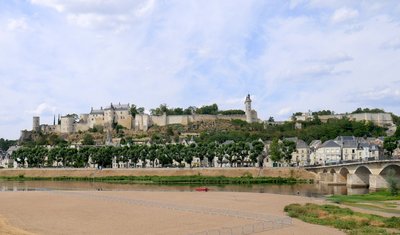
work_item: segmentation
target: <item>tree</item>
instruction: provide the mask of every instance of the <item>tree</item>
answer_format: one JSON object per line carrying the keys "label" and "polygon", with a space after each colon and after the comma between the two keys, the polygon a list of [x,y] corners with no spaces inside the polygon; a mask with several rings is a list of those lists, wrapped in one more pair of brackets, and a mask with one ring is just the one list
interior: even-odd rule
{"label": "tree", "polygon": [[296,149],[296,143],[292,141],[284,140],[282,144],[279,146],[281,146],[281,150],[283,157],[283,158],[287,163],[291,163],[290,162],[292,158],[292,154]]}
{"label": "tree", "polygon": [[218,105],[216,104],[211,104],[213,105],[208,105],[202,106],[202,107],[197,109],[196,112],[196,113],[201,114],[214,114],[212,115],[218,114]]}
{"label": "tree", "polygon": [[396,131],[393,136],[397,138],[398,139],[400,139],[400,124],[398,127],[397,125]]}
{"label": "tree", "polygon": [[269,155],[270,159],[274,162],[278,162],[282,160],[283,156],[284,156],[281,149],[281,144],[280,144],[278,139],[275,138],[270,145],[269,150]]}
{"label": "tree", "polygon": [[164,114],[165,113],[169,114],[168,113],[169,110],[167,105],[165,104],[160,104],[158,108],[155,109],[151,109],[150,111],[151,115],[157,115],[159,116]]}
{"label": "tree", "polygon": [[251,143],[250,156],[250,158],[254,164],[255,163],[258,162],[261,167],[262,165],[263,159],[260,159],[261,156],[264,148],[264,144],[260,141],[256,140]]}
{"label": "tree", "polygon": [[4,151],[7,151],[9,147],[15,144],[16,144],[17,141],[15,140],[11,140],[0,138],[0,149]]}
{"label": "tree", "polygon": [[197,109],[195,106],[189,106],[188,108],[184,109],[183,113],[186,115],[191,115],[195,113]]}
{"label": "tree", "polygon": [[384,140],[384,144],[383,146],[385,150],[389,153],[389,156],[392,156],[393,151],[397,148],[398,144],[398,138],[394,137],[386,137]]}
{"label": "tree", "polygon": [[145,108],[144,107],[141,107],[137,108],[138,115],[139,114],[144,114],[145,110]]}
{"label": "tree", "polygon": [[145,107],[138,107],[134,104],[132,104],[130,108],[130,114],[135,118],[136,115],[139,114],[144,114],[145,109],[143,108]]}
{"label": "tree", "polygon": [[95,143],[92,135],[88,133],[86,133],[83,138],[82,143],[84,145],[94,145]]}
{"label": "tree", "polygon": [[361,113],[383,113],[386,112],[382,109],[375,108],[371,109],[367,108],[361,109],[363,108],[357,108],[356,110],[352,112],[352,114]]}
{"label": "tree", "polygon": [[398,181],[395,176],[395,170],[391,169],[388,172],[387,177],[387,181],[389,185],[389,191],[392,196],[397,196],[399,192]]}
{"label": "tree", "polygon": [[139,110],[138,112],[136,105],[132,104],[130,108],[130,114],[134,117],[137,115],[135,114],[139,114]]}
{"label": "tree", "polygon": [[268,120],[268,122],[275,122],[274,117],[270,116]]}

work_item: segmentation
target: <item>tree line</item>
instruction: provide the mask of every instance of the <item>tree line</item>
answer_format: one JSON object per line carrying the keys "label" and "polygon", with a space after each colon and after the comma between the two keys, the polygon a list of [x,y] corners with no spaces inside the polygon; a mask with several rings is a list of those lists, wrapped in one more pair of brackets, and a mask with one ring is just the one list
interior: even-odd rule
{"label": "tree line", "polygon": [[224,130],[210,130],[202,132],[201,133],[199,138],[195,139],[198,142],[223,142],[227,140],[240,141],[251,141],[259,139],[267,140],[280,139],[292,137],[297,137],[309,143],[313,140],[320,140],[323,142],[327,140],[336,138],[338,136],[374,137],[386,136],[385,129],[384,127],[380,127],[370,122],[361,122],[349,120],[348,118],[338,119],[330,119],[327,123],[323,123],[317,118],[311,121],[299,121],[302,125],[302,129],[295,129],[295,122],[288,122],[278,125],[258,123],[249,123],[239,120],[231,120],[231,128]]}
{"label": "tree line", "polygon": [[225,115],[231,115],[244,114],[246,113],[242,110],[237,109],[223,110],[219,110],[218,105],[214,103],[214,104],[209,105],[205,105],[201,107],[198,108],[194,106],[189,106],[188,108],[184,109],[179,107],[177,108],[169,108],[166,104],[162,104],[158,107],[153,109],[150,109],[150,114],[153,115],[162,115],[165,113],[168,115],[188,115],[197,114],[218,115],[218,114]]}
{"label": "tree line", "polygon": [[64,146],[58,146],[49,149],[43,146],[27,147],[23,147],[13,152],[12,157],[17,163],[22,165],[26,162],[29,167],[50,167],[54,165],[68,167],[89,167],[89,158],[92,163],[104,167],[111,167],[114,156],[117,162],[131,163],[131,167],[136,167],[140,159],[145,165],[147,161],[154,167],[157,159],[158,164],[163,167],[170,166],[175,162],[181,164],[184,162],[191,164],[194,158],[196,157],[203,161],[206,157],[208,161],[208,166],[213,166],[213,160],[216,156],[219,164],[223,165],[223,161],[231,166],[255,165],[257,162],[262,164],[264,153],[264,143],[260,141],[254,141],[250,143],[244,142],[235,142],[224,144],[213,143],[205,144],[194,144],[187,145],[181,144],[159,145],[155,144],[151,145],[136,145],[120,147],[108,146],[85,146],[78,148],[72,148]]}

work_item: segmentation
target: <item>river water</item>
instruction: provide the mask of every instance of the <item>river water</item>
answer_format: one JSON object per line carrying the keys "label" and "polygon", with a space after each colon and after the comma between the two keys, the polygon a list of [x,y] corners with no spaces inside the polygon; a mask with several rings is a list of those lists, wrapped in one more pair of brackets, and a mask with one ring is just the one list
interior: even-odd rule
{"label": "river water", "polygon": [[6,181],[2,180],[0,183],[0,191],[37,191],[60,190],[105,191],[183,191],[195,191],[196,188],[201,187],[207,187],[210,191],[231,192],[243,192],[266,193],[307,196],[310,197],[320,197],[332,194],[361,194],[368,193],[368,189],[364,188],[360,188],[352,189],[345,186],[330,186],[323,184],[306,184],[284,185],[263,184],[247,185],[179,185],[131,184],[95,182],[77,181]]}

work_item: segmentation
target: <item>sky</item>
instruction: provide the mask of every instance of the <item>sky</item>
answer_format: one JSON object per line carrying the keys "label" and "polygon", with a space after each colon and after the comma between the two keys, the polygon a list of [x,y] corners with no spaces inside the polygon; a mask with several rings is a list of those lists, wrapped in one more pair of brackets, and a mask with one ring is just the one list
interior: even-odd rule
{"label": "sky", "polygon": [[382,109],[400,115],[400,0],[377,1],[373,0],[200,0],[0,0],[0,138],[18,139],[21,129],[32,129],[32,116],[39,115],[42,123],[52,124],[54,115],[74,113],[89,113],[91,108],[105,107],[111,103],[128,103],[145,107],[147,111],[164,103],[171,107],[201,106],[217,103],[220,109],[244,109],[245,95],[250,94],[253,101],[252,106],[258,113],[259,119],[266,120],[271,116],[278,120],[286,120],[295,112],[315,111],[329,109],[338,113],[354,111],[357,107]]}

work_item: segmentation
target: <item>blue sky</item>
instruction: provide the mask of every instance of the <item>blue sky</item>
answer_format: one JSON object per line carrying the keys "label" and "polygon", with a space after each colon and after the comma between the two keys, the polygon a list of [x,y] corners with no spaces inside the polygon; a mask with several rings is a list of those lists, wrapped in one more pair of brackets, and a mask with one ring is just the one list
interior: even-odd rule
{"label": "blue sky", "polygon": [[32,115],[40,115],[42,123],[52,123],[54,114],[87,113],[91,107],[105,106],[112,102],[131,103],[150,109],[164,102],[171,107],[185,107],[216,103],[223,109],[242,109],[245,96],[249,93],[253,96],[253,105],[262,120],[272,116],[277,120],[286,120],[293,112],[300,111],[329,109],[339,112],[350,112],[359,107],[378,107],[400,115],[400,1],[300,0],[285,1],[253,0],[178,0],[0,0],[0,138],[18,138],[20,129],[31,129]]}

